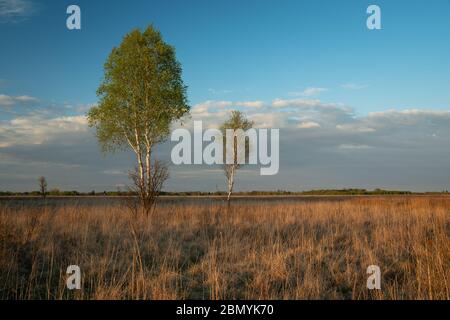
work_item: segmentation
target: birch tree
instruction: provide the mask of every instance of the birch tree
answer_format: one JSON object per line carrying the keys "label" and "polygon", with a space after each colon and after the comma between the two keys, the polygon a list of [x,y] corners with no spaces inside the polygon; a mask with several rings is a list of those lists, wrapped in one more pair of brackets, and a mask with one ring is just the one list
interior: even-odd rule
{"label": "birch tree", "polygon": [[245,132],[253,127],[253,122],[248,120],[242,112],[238,111],[232,111],[230,117],[222,124],[221,129],[224,140],[224,163],[223,167],[227,182],[227,201],[230,202],[235,183],[235,176],[237,171],[245,164],[239,161],[241,157],[245,160],[249,153],[251,147],[247,141],[245,141]]}
{"label": "birch tree", "polygon": [[170,126],[172,122],[179,119],[189,112],[190,108],[187,103],[186,88],[182,80],[182,69],[180,63],[176,60],[175,49],[164,42],[160,33],[151,26],[144,31],[134,30],[124,37],[121,44],[112,50],[104,66],[104,77],[97,91],[99,99],[98,106],[92,108],[88,114],[88,121],[90,126],[95,128],[98,140],[104,152],[112,152],[122,149],[131,149],[136,156],[136,171],[131,172],[130,175],[137,188],[144,212],[148,215],[150,208],[159,192],[155,187],[162,188],[161,178],[167,178],[167,169],[156,160],[152,158],[155,146],[165,140],[169,134]]}

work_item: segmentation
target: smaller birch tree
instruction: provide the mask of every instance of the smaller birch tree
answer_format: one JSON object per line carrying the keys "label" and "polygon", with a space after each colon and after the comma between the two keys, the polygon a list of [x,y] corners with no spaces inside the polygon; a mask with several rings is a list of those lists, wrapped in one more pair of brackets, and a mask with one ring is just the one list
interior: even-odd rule
{"label": "smaller birch tree", "polygon": [[[245,115],[245,114],[239,111],[232,111],[230,117],[222,124],[221,129],[224,141],[224,162],[223,167],[227,182],[227,201],[230,202],[235,183],[235,177],[237,170],[241,168],[244,164],[240,159],[246,159],[248,156],[250,148],[249,142],[245,140],[245,132],[253,127],[253,122],[248,120]],[[227,131],[231,132],[232,129],[232,136],[231,134],[232,141],[227,141]]]}

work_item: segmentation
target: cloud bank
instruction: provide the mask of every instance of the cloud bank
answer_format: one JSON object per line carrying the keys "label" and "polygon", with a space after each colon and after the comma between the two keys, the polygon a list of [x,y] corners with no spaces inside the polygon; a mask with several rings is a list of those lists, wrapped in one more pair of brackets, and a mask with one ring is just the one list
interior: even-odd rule
{"label": "cloud bank", "polygon": [[[183,126],[190,128],[194,120],[202,120],[205,128],[218,127],[233,109],[243,110],[258,128],[280,128],[280,173],[273,177],[261,177],[254,173],[259,169],[248,166],[239,174],[237,186],[243,190],[272,190],[277,189],[300,190],[316,188],[338,188],[349,187],[405,189],[418,191],[447,189],[450,181],[450,110],[433,110],[413,108],[399,110],[393,109],[357,116],[354,108],[341,103],[330,103],[315,99],[277,99],[267,102],[255,99],[247,101],[233,101],[209,100],[193,106],[191,116],[183,121]],[[128,184],[126,173],[134,164],[133,154],[127,153],[105,156],[100,153],[94,134],[88,127],[85,116],[75,110],[87,110],[88,106],[54,109],[50,112],[43,107],[0,121],[0,189],[31,189],[37,176],[46,175],[51,182],[61,188],[88,190],[114,189],[116,185]],[[224,189],[224,178],[220,168],[196,166],[173,166],[166,190],[209,190]],[[168,142],[158,147],[158,157],[167,160],[173,143]],[[19,103],[17,97],[2,97],[3,104]]]}

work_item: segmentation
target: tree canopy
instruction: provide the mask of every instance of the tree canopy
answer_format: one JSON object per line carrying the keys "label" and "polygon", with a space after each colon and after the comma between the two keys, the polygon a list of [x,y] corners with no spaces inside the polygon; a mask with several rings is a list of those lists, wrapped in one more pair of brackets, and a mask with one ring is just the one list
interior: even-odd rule
{"label": "tree canopy", "polygon": [[171,122],[180,118],[189,111],[186,95],[186,88],[182,80],[182,69],[180,63],[176,60],[174,48],[163,41],[160,33],[150,25],[143,33],[137,29],[126,35],[120,45],[112,50],[104,66],[104,78],[97,92],[99,102],[98,106],[91,109],[88,114],[89,125],[96,128],[97,137],[104,151],[112,151],[129,145],[136,153],[140,147],[152,145],[160,142],[166,138],[169,133]]}

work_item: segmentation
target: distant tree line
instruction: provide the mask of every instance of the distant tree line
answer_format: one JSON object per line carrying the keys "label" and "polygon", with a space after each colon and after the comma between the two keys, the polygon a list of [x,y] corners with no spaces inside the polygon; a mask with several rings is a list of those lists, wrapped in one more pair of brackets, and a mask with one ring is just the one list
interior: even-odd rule
{"label": "distant tree line", "polygon": [[[450,193],[446,190],[439,192],[416,192],[397,190],[392,190],[376,189],[372,190],[360,189],[318,189],[320,190],[298,191],[287,191],[283,190],[269,191],[246,191],[236,192],[235,195],[246,196],[266,196],[277,195],[281,196],[310,195],[404,195],[437,194],[446,194]],[[138,192],[128,191],[99,191],[81,192],[73,190],[74,191],[61,191],[57,189],[51,189],[45,194],[48,196],[138,196]],[[196,191],[174,192],[163,192],[159,193],[163,196],[228,196],[228,192],[222,191],[208,192]],[[0,191],[0,196],[42,196],[41,191],[20,192]]]}

